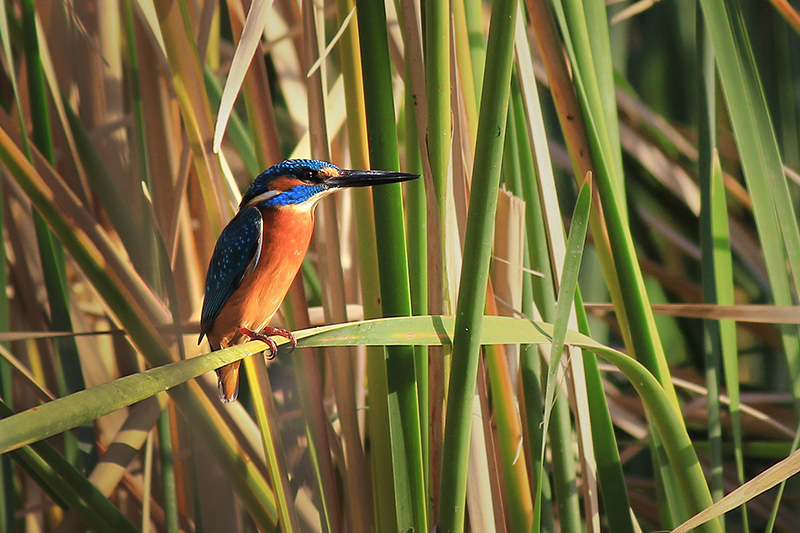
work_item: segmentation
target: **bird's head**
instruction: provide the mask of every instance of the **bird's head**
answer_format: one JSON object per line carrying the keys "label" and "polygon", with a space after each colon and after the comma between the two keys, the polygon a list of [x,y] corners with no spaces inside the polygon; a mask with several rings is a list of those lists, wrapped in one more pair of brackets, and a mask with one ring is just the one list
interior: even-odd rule
{"label": "bird's head", "polygon": [[368,186],[406,181],[418,178],[419,175],[393,171],[367,170],[343,170],[329,162],[307,159],[294,159],[281,162],[261,173],[252,183],[241,200],[240,209],[249,206],[274,207],[295,206],[312,208],[323,196],[342,188]]}

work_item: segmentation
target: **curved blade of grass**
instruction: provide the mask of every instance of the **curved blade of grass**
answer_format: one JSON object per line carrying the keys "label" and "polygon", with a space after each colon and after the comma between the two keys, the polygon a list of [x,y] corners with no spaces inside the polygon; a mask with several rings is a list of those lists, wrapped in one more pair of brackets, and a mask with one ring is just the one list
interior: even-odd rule
{"label": "curved blade of grass", "polygon": [[572,223],[566,245],[566,254],[555,311],[554,332],[551,349],[551,356],[546,381],[540,464],[540,470],[537,475],[537,485],[534,506],[536,510],[534,526],[536,530],[540,525],[541,498],[544,458],[550,417],[554,406],[555,394],[558,383],[561,366],[561,358],[571,312],[575,297],[588,224],[592,197],[592,184],[591,177],[587,176],[581,189],[573,214]]}
{"label": "curved blade of grass", "polygon": [[[35,481],[60,505],[65,504],[75,511],[84,523],[96,532],[115,531],[134,533],[138,531],[124,515],[88,480],[54,448],[47,442],[37,442],[28,447],[12,451],[11,457],[27,470]],[[0,423],[16,415],[0,400],[0,417],[4,417]]]}
{"label": "curved blade of grass", "polygon": [[[114,409],[152,395],[218,367],[264,350],[266,345],[258,340],[191,359],[156,368],[65,397],[0,421],[0,451],[7,451],[67,429],[69,425],[91,420]],[[627,355],[602,345],[583,335],[572,331],[566,333],[565,344],[591,351],[615,365],[630,380],[642,399],[664,444],[668,456],[680,485],[687,508],[694,514],[713,504],[700,465],[682,421],[682,415],[675,409],[655,378],[639,363]],[[390,318],[315,328],[296,332],[299,347],[370,345],[442,345],[451,343],[455,340],[456,318],[436,316]],[[524,344],[551,344],[553,340],[553,326],[514,318],[485,316],[479,342],[483,344],[519,343]],[[719,524],[715,521],[705,525],[704,531],[719,532]]]}
{"label": "curved blade of grass", "polygon": [[222,95],[216,123],[214,130],[213,149],[215,153],[219,151],[231,112],[241,89],[246,74],[254,57],[262,36],[262,31],[266,23],[267,15],[272,5],[272,0],[254,0],[251,5],[242,32],[242,36],[237,46],[226,83]]}
{"label": "curved blade of grass", "polygon": [[194,358],[161,366],[70,395],[28,410],[18,415],[0,420],[0,454],[57,434],[77,425],[76,420],[93,420],[116,410],[144,399],[224,365],[263,351],[263,345],[253,345],[249,343],[234,348],[212,352],[208,357]]}

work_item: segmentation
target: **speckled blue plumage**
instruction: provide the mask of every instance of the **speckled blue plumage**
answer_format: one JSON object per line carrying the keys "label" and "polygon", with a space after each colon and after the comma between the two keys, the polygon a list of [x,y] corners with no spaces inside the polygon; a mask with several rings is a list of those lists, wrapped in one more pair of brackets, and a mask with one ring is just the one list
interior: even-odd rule
{"label": "speckled blue plumage", "polygon": [[302,203],[316,195],[326,190],[326,187],[321,185],[298,185],[282,193],[272,197],[260,204],[266,207],[277,207]]}
{"label": "speckled blue plumage", "polygon": [[288,175],[296,175],[306,170],[319,170],[327,167],[342,170],[332,164],[324,161],[309,159],[290,159],[277,164],[262,172],[252,183],[242,198],[241,205],[245,205],[251,200],[257,196],[266,192],[270,189],[269,184],[272,180]]}
{"label": "speckled blue plumage", "polygon": [[260,210],[256,207],[250,207],[241,211],[225,228],[218,239],[210,262],[206,280],[204,301],[201,316],[201,340],[211,327],[228,299],[239,286],[253,263],[258,261],[261,249],[263,221]]}

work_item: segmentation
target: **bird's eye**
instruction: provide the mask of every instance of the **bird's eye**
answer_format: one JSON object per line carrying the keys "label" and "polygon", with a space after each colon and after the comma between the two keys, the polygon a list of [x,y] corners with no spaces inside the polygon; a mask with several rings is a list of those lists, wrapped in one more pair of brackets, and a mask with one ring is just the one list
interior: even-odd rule
{"label": "bird's eye", "polygon": [[317,173],[313,170],[307,170],[303,172],[303,179],[304,181],[313,182],[317,181]]}

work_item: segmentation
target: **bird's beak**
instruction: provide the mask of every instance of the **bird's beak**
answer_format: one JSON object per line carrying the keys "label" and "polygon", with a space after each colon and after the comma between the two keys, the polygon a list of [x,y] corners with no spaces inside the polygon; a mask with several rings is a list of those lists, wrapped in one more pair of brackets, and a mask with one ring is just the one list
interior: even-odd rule
{"label": "bird's beak", "polygon": [[331,176],[324,181],[325,185],[331,188],[360,187],[401,182],[419,178],[420,175],[395,171],[367,170],[344,170],[337,176]]}

